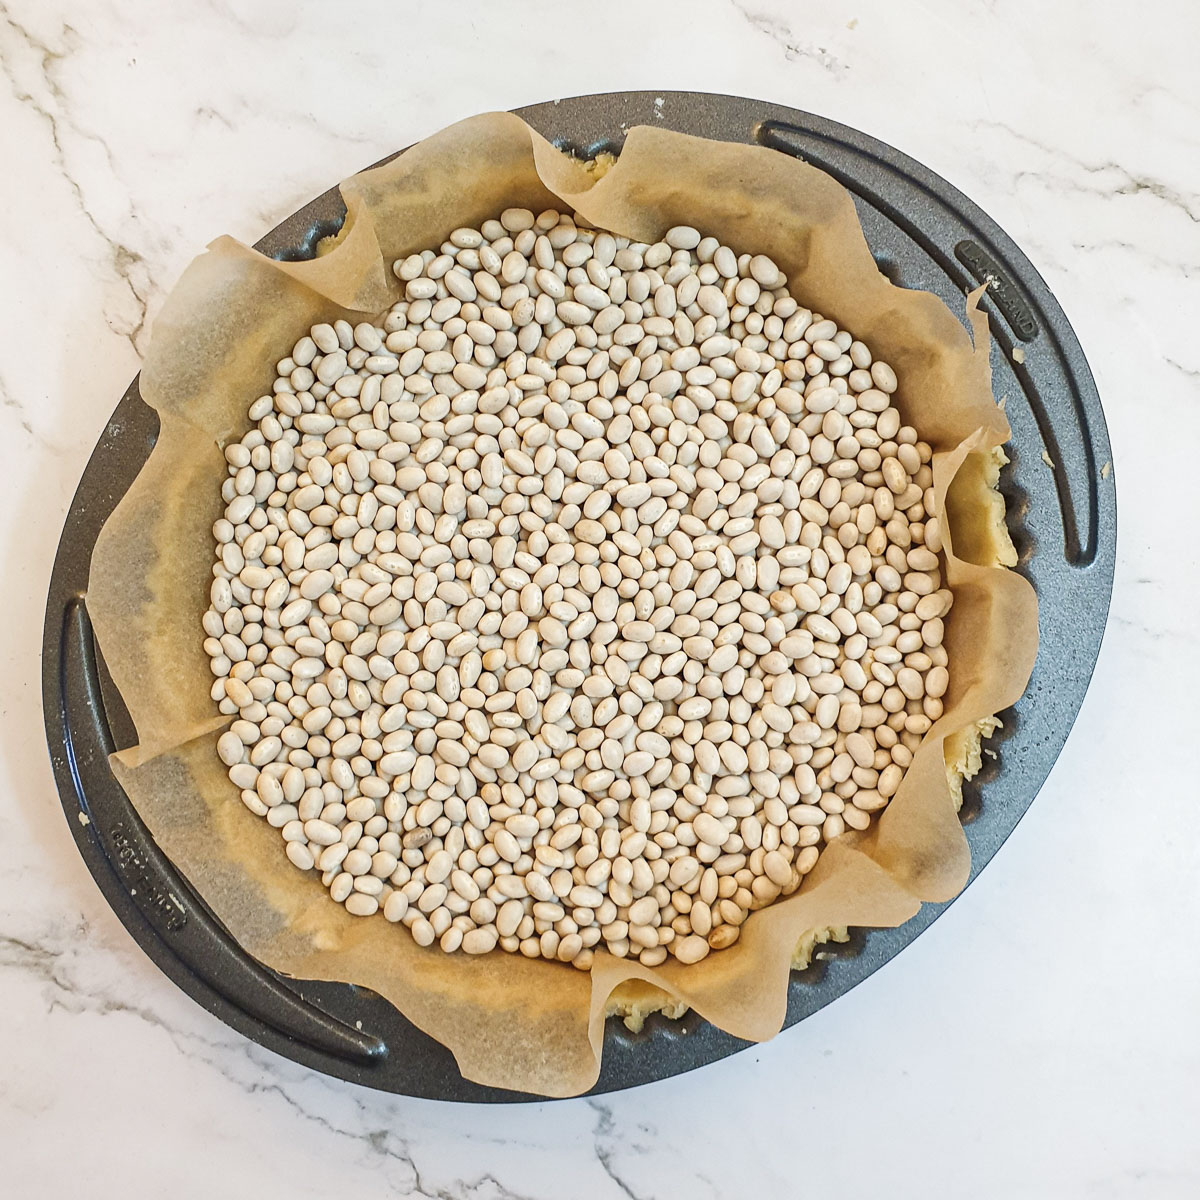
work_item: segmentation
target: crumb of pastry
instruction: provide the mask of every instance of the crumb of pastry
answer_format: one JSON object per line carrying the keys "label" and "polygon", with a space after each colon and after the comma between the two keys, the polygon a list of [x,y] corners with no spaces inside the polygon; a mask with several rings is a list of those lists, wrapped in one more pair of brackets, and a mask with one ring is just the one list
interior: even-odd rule
{"label": "crumb of pastry", "polygon": [[[648,1016],[660,1011],[670,1019],[677,1019],[687,1013],[689,1005],[671,997],[668,993],[641,980],[631,979],[621,984],[613,993],[606,1008],[606,1016],[620,1016],[630,1031],[636,1033],[641,1031]],[[843,943],[849,940],[849,931],[845,926],[807,931],[798,942],[793,956],[792,969],[802,970],[809,966],[818,947],[829,942]]]}
{"label": "crumb of pastry", "polygon": [[318,240],[314,248],[314,257],[322,257],[332,251],[344,240],[353,224],[353,217],[348,213],[337,231]]}
{"label": "crumb of pastry", "polygon": [[[643,983],[644,991],[631,991],[623,996],[624,987],[617,989],[609,1001],[605,1016],[621,1016],[628,1030],[638,1034],[644,1026],[646,1019],[655,1012],[661,1012],[669,1019],[678,1019],[687,1013],[689,1005],[681,1001],[672,1000],[666,992]],[[637,984],[643,981],[629,981]]]}
{"label": "crumb of pastry", "polygon": [[589,173],[597,180],[603,177],[612,167],[616,161],[616,156],[608,152],[601,152],[584,164]]}

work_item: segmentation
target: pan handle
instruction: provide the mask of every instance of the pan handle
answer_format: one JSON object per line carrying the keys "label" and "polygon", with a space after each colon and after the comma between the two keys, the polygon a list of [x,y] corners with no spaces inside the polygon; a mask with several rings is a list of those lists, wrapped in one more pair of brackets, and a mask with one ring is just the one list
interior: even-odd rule
{"label": "pan handle", "polygon": [[[1088,406],[1099,407],[1092,374],[1080,355],[1072,359],[1063,344],[1074,339],[1068,321],[1044,281],[1011,239],[976,205],[925,167],[907,158],[902,167],[880,156],[865,139],[860,143],[842,127],[814,117],[810,129],[775,119],[763,120],[753,130],[757,143],[804,160],[835,178],[857,199],[884,215],[936,263],[961,295],[983,282],[989,285],[980,306],[987,313],[993,342],[1014,373],[1054,470],[1054,484],[1061,516],[1064,558],[1072,568],[1089,568],[1097,557],[1102,503],[1104,519],[1115,520],[1110,497],[1102,501],[1098,441],[1088,418]],[[838,167],[836,152],[849,145],[887,179],[889,200],[866,183],[862,172],[852,175]],[[906,213],[935,211],[940,234],[936,239],[925,231],[931,221],[914,222]],[[910,195],[906,203],[898,204],[895,197],[902,190]]]}
{"label": "pan handle", "polygon": [[[232,1005],[284,1035],[321,1052],[367,1067],[386,1058],[387,1045],[378,1038],[342,1023],[303,998],[289,984],[238,947],[159,848],[111,771],[108,759],[114,748],[102,696],[96,650],[84,596],[69,599],[64,612],[60,677],[60,718],[69,768],[82,821],[118,881],[162,943],[187,968]],[[219,971],[212,970],[214,960],[220,963]]]}

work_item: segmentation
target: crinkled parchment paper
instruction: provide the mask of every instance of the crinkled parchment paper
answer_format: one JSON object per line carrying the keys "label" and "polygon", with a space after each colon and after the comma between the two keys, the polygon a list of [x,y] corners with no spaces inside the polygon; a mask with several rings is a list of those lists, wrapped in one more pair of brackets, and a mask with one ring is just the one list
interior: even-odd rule
{"label": "crinkled parchment paper", "polygon": [[264,964],[295,977],[351,981],[383,994],[417,1025],[451,1049],[467,1079],[557,1097],[585,1091],[598,1076],[606,1002],[623,980],[643,979],[734,1035],[761,1041],[781,1028],[792,953],[804,932],[834,926],[896,926],[916,914],[921,903],[955,896],[967,879],[969,853],[946,776],[944,740],[1016,701],[1031,673],[1037,638],[1035,598],[1029,584],[1011,570],[947,554],[946,580],[957,598],[945,631],[952,675],[944,715],[928,732],[895,798],[866,833],[847,833],[828,847],[798,893],[749,917],[738,944],[689,967],[674,962],[654,970],[598,952],[591,972],[497,952],[477,958],[418,948],[406,931],[379,918],[354,918],[329,900],[318,879],[292,868],[277,831],[245,810],[214,751],[219,729],[201,628],[213,565],[212,523],[222,513],[223,445],[245,431],[249,403],[272,388],[274,364],[315,321],[376,316],[401,295],[390,263],[511,207],[575,209],[593,224],[650,242],[681,222],[779,262],[797,299],[851,329],[898,372],[900,412],[933,446],[938,508],[951,485],[948,549],[958,526],[974,547],[981,539],[966,530],[994,505],[986,466],[1010,430],[991,393],[985,320],[973,313],[974,343],[956,317],[933,295],[894,287],[876,269],[847,192],[824,173],[774,150],[698,139],[656,128],[633,128],[616,165],[599,180],[511,115],[491,114],[464,121],[422,142],[392,163],[346,181],[347,226],[330,251],[308,263],[273,262],[227,237],[190,264],[156,321],[140,392],[161,418],[161,435],[149,461],[102,531],[93,556],[88,604],[103,655],[136,724],[140,743],[113,760],[118,776],[158,842],[240,943]]}

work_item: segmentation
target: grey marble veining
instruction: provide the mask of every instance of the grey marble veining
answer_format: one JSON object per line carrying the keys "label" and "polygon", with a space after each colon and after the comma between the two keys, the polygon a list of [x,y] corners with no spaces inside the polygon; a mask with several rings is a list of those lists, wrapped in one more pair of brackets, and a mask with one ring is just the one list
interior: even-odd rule
{"label": "grey marble veining", "polygon": [[[0,550],[7,611],[0,648],[0,1142],[6,1190],[18,1196],[389,1194],[450,1200],[633,1200],[756,1196],[1186,1197],[1200,1193],[1195,1081],[1200,1075],[1200,965],[1187,947],[1200,920],[1198,793],[1191,764],[1200,664],[1192,616],[1200,575],[1192,499],[1200,431],[1200,88],[1192,62],[1200,18],[1185,0],[1047,5],[1028,0],[821,5],[749,0],[609,4],[604,11],[532,0],[503,5],[362,3],[349,17],[326,4],[218,0],[167,9],[151,0],[0,0],[0,452]],[[37,674],[43,598],[59,528],[87,455],[139,361],[160,302],[190,257],[222,231],[250,241],[336,180],[457,117],[562,95],[624,88],[699,89],[760,96],[856,125],[924,161],[980,203],[1022,244],[1062,302],[1089,355],[1108,415],[1121,505],[1120,553],[1111,624],[1091,692],[1062,758],[1029,815],[983,876],[934,928],[866,984],[779,1039],[698,1073],[600,1100],[483,1109],[411,1101],[340,1084],[278,1059],[208,1016],[160,975],[107,910],[69,841],[43,747]]]}

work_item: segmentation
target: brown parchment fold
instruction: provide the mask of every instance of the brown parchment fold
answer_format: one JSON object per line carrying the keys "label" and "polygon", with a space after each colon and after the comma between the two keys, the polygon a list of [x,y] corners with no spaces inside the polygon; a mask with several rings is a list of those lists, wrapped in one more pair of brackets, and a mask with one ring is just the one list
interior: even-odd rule
{"label": "brown parchment fold", "polygon": [[214,751],[220,728],[201,631],[213,564],[212,522],[221,514],[222,446],[245,430],[249,403],[272,387],[275,362],[318,320],[373,318],[399,296],[391,262],[514,205],[577,210],[590,223],[650,242],[682,222],[779,263],[796,298],[850,329],[898,371],[900,412],[934,447],[934,486],[940,507],[965,462],[980,463],[1009,437],[1009,426],[991,394],[986,320],[972,310],[974,344],[959,320],[934,295],[895,287],[876,270],[848,193],[825,173],[770,149],[702,140],[656,128],[633,128],[614,167],[598,180],[510,114],[488,114],[462,122],[424,141],[390,164],[346,180],[347,228],[329,252],[309,262],[278,263],[223,237],[189,266],[157,319],[141,382],[142,398],[159,412],[162,433],[148,462],[100,534],[93,556],[88,605],[101,650],[138,730],[139,745],[114,756],[114,770],[156,839],[238,941],[261,962],[294,977],[349,981],[373,989],[453,1051],[464,1076],[483,1083],[558,1097],[585,1091],[597,1077],[606,1001],[623,980],[644,979],[732,1034],[759,1041],[781,1027],[792,951],[804,932],[831,926],[894,926],[962,889],[968,874],[968,850],[946,776],[943,739],[1016,701],[1029,679],[1037,643],[1036,601],[1028,582],[1009,570],[954,557],[954,533],[994,502],[983,469],[962,472],[949,512],[946,577],[957,598],[946,629],[951,681],[943,716],[928,732],[895,798],[868,830],[835,840],[797,894],[749,917],[738,944],[689,967],[673,962],[653,971],[600,952],[590,973],[498,952],[475,959],[417,947],[405,930],[378,918],[353,918],[287,861],[278,832],[244,810]]}

